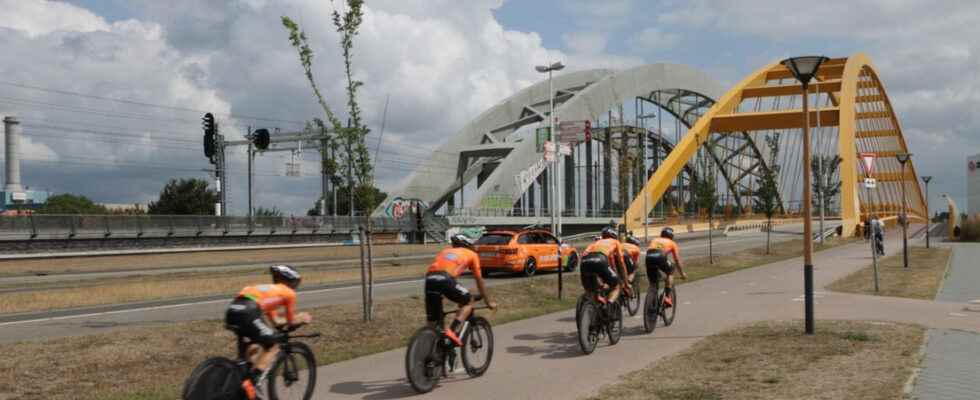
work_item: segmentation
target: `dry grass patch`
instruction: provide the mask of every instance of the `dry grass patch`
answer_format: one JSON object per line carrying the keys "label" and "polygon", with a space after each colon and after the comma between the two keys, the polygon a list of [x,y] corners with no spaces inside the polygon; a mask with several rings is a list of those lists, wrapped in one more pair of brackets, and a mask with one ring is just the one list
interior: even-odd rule
{"label": "dry grass patch", "polygon": [[[16,260],[0,261],[0,276],[46,273],[72,273],[100,271],[223,265],[238,263],[247,264],[281,263],[303,261],[311,261],[359,258],[361,249],[357,246],[319,246],[276,249],[208,251],[198,252],[109,256]],[[434,254],[445,245],[438,244],[420,245],[408,244],[378,245],[373,250],[373,257],[392,257],[414,255]]]}
{"label": "dry grass patch", "polygon": [[[195,365],[211,355],[234,356],[234,337],[217,321],[199,321],[120,331],[111,333],[5,345],[0,345],[0,353],[7,354],[0,366],[0,397],[22,399],[173,399],[178,397],[181,383]],[[376,302],[375,321],[366,324],[361,322],[360,305],[333,305],[312,310],[315,323],[307,331],[321,331],[324,337],[306,342],[315,348],[319,364],[332,363],[404,346],[415,329],[424,324],[424,307],[422,298],[416,297]],[[581,289],[567,281],[564,301],[555,300],[557,279],[551,276],[488,288],[501,306],[496,314],[482,312],[496,324],[541,315],[573,307]]]}
{"label": "dry grass patch", "polygon": [[918,351],[925,329],[913,325],[842,321],[819,321],[816,336],[804,336],[802,321],[765,322],[711,336],[697,343],[691,348],[642,370],[629,374],[619,383],[603,387],[594,399],[648,399],[671,400],[720,399],[842,399],[889,400],[902,398],[904,385],[918,362]]}
{"label": "dry grass patch", "polygon": [[879,293],[874,293],[873,276],[873,269],[870,265],[832,283],[828,289],[840,292],[933,300],[934,299],[944,278],[951,252],[949,248],[934,247],[927,249],[923,247],[909,247],[909,269],[903,268],[903,257],[900,249],[893,255],[879,260]]}
{"label": "dry grass patch", "polygon": [[[768,255],[764,246],[733,253],[715,256],[714,264],[709,264],[708,257],[701,257],[685,260],[685,271],[688,275],[690,280],[704,279],[744,269],[797,257],[802,255],[803,240],[792,240],[773,244]],[[814,251],[819,251],[842,245],[853,243],[857,239],[841,238],[833,238],[827,240],[824,245],[814,243]],[[681,245],[681,252],[683,257],[683,245]]]}
{"label": "dry grass patch", "polygon": [[[266,269],[243,272],[233,272],[216,274],[196,273],[112,279],[89,282],[85,282],[76,287],[5,293],[0,298],[0,314],[39,311],[131,302],[225,294],[230,295],[245,286],[267,282],[269,278]],[[303,274],[304,285],[311,285],[346,282],[360,282],[360,269],[318,270],[313,267],[304,267],[300,269]],[[407,266],[375,266],[374,274],[375,280],[404,277],[423,276],[426,265],[416,264]]]}

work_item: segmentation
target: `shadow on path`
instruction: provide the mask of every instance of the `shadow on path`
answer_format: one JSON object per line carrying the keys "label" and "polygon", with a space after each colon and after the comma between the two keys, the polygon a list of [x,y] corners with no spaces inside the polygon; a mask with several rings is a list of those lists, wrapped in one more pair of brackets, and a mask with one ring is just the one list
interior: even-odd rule
{"label": "shadow on path", "polygon": [[513,336],[514,340],[534,342],[527,345],[519,346],[511,346],[506,349],[508,353],[517,354],[527,356],[539,356],[543,359],[561,359],[581,356],[584,355],[579,349],[578,340],[575,332],[554,332],[545,334],[521,334]]}

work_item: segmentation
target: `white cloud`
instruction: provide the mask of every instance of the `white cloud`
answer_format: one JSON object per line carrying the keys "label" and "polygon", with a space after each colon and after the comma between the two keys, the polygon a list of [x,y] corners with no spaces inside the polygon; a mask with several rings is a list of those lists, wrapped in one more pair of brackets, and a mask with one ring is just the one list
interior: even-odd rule
{"label": "white cloud", "polygon": [[601,54],[606,48],[608,38],[606,33],[591,31],[574,31],[562,35],[562,38],[568,48],[574,53],[589,54]]}
{"label": "white cloud", "polygon": [[0,0],[0,9],[4,10],[3,18],[0,18],[0,27],[20,31],[32,37],[59,31],[89,32],[109,30],[109,25],[104,19],[89,11],[66,3],[43,0],[37,1],[13,0]]}
{"label": "white cloud", "polygon": [[654,52],[671,49],[676,45],[679,40],[679,35],[672,33],[666,32],[656,27],[648,27],[636,33],[630,38],[630,42],[635,46],[640,48],[643,52]]}

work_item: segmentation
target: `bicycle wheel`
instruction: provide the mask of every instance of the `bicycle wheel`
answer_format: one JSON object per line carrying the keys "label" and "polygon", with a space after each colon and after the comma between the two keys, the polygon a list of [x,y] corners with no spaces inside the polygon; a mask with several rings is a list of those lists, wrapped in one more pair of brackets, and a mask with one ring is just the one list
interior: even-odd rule
{"label": "bicycle wheel", "polygon": [[623,306],[614,305],[610,307],[606,328],[609,344],[614,345],[618,343],[623,333]]}
{"label": "bicycle wheel", "polygon": [[481,317],[474,317],[469,329],[462,339],[463,343],[462,351],[462,363],[468,375],[474,377],[483,375],[489,367],[493,354],[493,335],[490,323],[485,319]]}
{"label": "bicycle wheel", "polygon": [[241,385],[243,378],[242,373],[234,361],[224,357],[212,357],[199,364],[185,381],[182,397],[183,400],[237,400],[246,397]]}
{"label": "bicycle wheel", "polygon": [[411,340],[406,353],[406,374],[411,385],[418,393],[426,393],[432,390],[440,380],[443,362],[438,344],[440,336],[436,330],[430,327],[423,327],[416,331]]}
{"label": "bicycle wheel", "polygon": [[313,352],[307,345],[297,342],[291,342],[288,346],[288,350],[281,352],[268,377],[268,396],[270,400],[311,400],[316,382],[316,362]]}
{"label": "bicycle wheel", "polygon": [[585,301],[581,308],[581,317],[578,322],[578,339],[580,347],[584,354],[590,354],[594,351],[599,339],[600,328],[597,319],[598,310],[596,304],[591,301]]}
{"label": "bicycle wheel", "polygon": [[[662,307],[661,313],[664,322],[664,326],[669,326],[673,323],[676,313],[678,306],[677,288],[675,286],[671,288],[672,306],[668,308]],[[663,304],[662,300],[660,304]]]}
{"label": "bicycle wheel", "polygon": [[647,291],[645,297],[643,309],[644,311],[643,316],[644,328],[647,333],[652,333],[655,329],[659,314],[658,307],[659,305],[656,287],[650,287]]}
{"label": "bicycle wheel", "polygon": [[578,297],[576,307],[576,326],[578,326],[581,316],[581,311],[584,304],[584,303],[588,301],[587,293],[584,293]]}
{"label": "bicycle wheel", "polygon": [[639,312],[641,300],[638,288],[638,274],[635,274],[633,279],[630,284],[632,288],[632,295],[628,296],[625,303],[629,316],[635,316]]}

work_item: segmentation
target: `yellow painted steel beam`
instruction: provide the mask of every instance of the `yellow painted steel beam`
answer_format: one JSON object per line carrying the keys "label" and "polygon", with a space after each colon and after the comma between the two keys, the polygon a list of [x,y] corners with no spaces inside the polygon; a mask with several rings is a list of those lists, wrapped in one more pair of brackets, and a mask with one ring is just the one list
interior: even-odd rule
{"label": "yellow painted steel beam", "polygon": [[858,119],[866,119],[887,118],[890,116],[890,113],[886,111],[871,111],[869,112],[857,112],[855,118]]}
{"label": "yellow painted steel beam", "polygon": [[878,158],[895,158],[896,155],[902,153],[899,151],[875,151],[877,152],[873,152],[876,156]]}
{"label": "yellow painted steel beam", "polygon": [[624,224],[628,230],[637,230],[646,223],[645,218],[662,197],[677,175],[695,154],[697,150],[705,141],[710,133],[709,124],[715,115],[729,114],[738,107],[742,100],[741,93],[744,88],[752,86],[759,86],[765,82],[766,73],[780,64],[775,62],[759,69],[744,79],[719,99],[689,130],[647,182],[636,198],[632,201],[624,217]]}
{"label": "yellow painted steel beam", "polygon": [[[804,116],[802,110],[787,110],[763,112],[740,113],[713,117],[710,124],[710,132],[724,133],[779,129],[798,129],[803,127]],[[810,122],[812,127],[817,126],[817,115],[819,115],[821,127],[838,126],[839,113],[837,108],[821,108],[818,113],[815,109],[810,111]]]}
{"label": "yellow painted steel beam", "polygon": [[857,88],[863,89],[872,88],[878,88],[877,84],[873,81],[861,81],[857,82]]}
{"label": "yellow painted steel beam", "polygon": [[[821,65],[816,74],[816,77],[820,80],[826,80],[839,78],[843,72],[844,68],[844,64],[832,64],[827,66]],[[768,81],[782,79],[792,79],[795,77],[789,69],[780,65],[780,66],[769,71],[766,75],[766,80]]]}
{"label": "yellow painted steel beam", "polygon": [[858,103],[866,103],[883,101],[884,100],[884,96],[878,95],[865,95],[863,96],[857,96],[856,101]]}
{"label": "yellow painted steel beam", "polygon": [[841,76],[842,84],[839,100],[838,153],[842,160],[838,168],[841,180],[841,187],[840,191],[841,201],[842,236],[854,236],[857,227],[861,222],[858,179],[856,136],[855,100],[860,83],[859,78],[865,64],[871,62],[864,53],[858,53],[848,57]]}
{"label": "yellow painted steel beam", "polygon": [[[907,170],[904,179],[901,172],[882,172],[874,174],[874,178],[879,182],[896,182],[904,180],[907,181],[912,181],[916,179],[916,176]],[[860,179],[863,181],[863,178]]]}
{"label": "yellow painted steel beam", "polygon": [[887,137],[896,136],[899,134],[893,130],[875,130],[873,131],[865,131],[857,132],[856,135],[857,138],[866,138]]}
{"label": "yellow painted steel beam", "polygon": [[[781,85],[763,86],[747,88],[742,91],[742,99],[765,97],[784,96],[798,96],[802,95],[802,87],[797,83],[787,85]],[[822,93],[832,93],[840,91],[841,84],[841,80],[836,79],[827,81],[814,83],[810,85],[809,89],[811,93],[818,91]]]}

